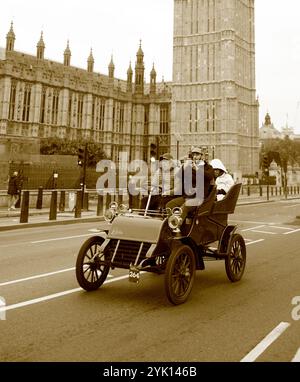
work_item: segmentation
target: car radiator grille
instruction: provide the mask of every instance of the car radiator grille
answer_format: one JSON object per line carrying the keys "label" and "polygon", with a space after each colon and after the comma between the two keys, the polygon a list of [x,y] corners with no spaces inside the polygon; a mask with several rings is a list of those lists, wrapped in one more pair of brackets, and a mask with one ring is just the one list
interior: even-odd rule
{"label": "car radiator grille", "polygon": [[[115,250],[119,240],[111,239],[106,249],[108,252],[109,257],[113,260],[111,264],[116,267],[125,268],[129,268],[130,264],[134,264],[136,260],[138,254],[142,243],[134,241],[120,240],[118,248],[114,258],[113,257]],[[146,258],[146,254],[149,249],[151,245],[150,243],[144,243],[142,250],[139,257],[138,264],[144,259]]]}

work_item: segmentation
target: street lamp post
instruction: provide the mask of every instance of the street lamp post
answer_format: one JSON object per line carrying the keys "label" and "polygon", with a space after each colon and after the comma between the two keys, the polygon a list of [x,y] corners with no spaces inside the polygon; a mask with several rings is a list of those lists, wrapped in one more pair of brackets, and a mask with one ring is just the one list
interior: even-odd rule
{"label": "street lamp post", "polygon": [[176,145],[176,155],[178,161],[179,159],[179,142],[181,141],[181,137],[180,133],[175,133]]}
{"label": "street lamp post", "polygon": [[56,189],[57,187],[58,172],[56,171],[54,171],[53,174],[53,189]]}

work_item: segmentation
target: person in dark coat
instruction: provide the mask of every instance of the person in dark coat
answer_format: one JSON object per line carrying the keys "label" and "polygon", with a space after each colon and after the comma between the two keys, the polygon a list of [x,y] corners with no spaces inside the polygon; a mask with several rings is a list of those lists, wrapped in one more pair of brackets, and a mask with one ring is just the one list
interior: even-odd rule
{"label": "person in dark coat", "polygon": [[9,179],[8,185],[8,189],[7,194],[8,192],[8,210],[14,210],[16,209],[15,205],[18,199],[19,193],[19,188],[18,173],[16,170]]}
{"label": "person in dark coat", "polygon": [[[205,160],[203,160],[203,153],[201,149],[195,146],[192,150],[192,160],[186,164],[183,168],[183,179],[184,183],[183,190],[183,195],[167,203],[166,207],[171,210],[175,207],[181,207],[183,211],[181,215],[182,219],[184,220],[190,210],[194,209],[204,201],[209,195],[212,188],[214,184],[214,171],[212,166]],[[199,195],[195,189],[195,188],[200,186]],[[190,167],[190,171],[188,171],[188,167]],[[198,180],[200,184],[196,184]]]}

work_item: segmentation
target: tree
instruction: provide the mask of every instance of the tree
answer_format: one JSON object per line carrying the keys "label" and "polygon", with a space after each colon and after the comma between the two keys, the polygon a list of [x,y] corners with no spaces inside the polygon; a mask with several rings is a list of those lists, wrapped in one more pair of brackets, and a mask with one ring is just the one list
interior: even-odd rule
{"label": "tree", "polygon": [[[293,166],[300,165],[300,142],[292,140],[287,136],[283,139],[278,138],[274,139],[269,139],[264,141],[264,151],[268,153],[274,152],[278,152],[281,160],[281,164],[285,162]],[[277,161],[275,158],[271,158],[274,159]]]}
{"label": "tree", "polygon": [[87,151],[87,167],[95,167],[99,160],[107,158],[105,153],[100,143],[96,143],[92,141],[82,140],[76,140],[68,141],[64,139],[52,137],[50,138],[45,138],[41,139],[40,146],[40,153],[43,155],[71,155],[78,156],[78,151],[82,146],[83,148],[87,142],[88,153]]}

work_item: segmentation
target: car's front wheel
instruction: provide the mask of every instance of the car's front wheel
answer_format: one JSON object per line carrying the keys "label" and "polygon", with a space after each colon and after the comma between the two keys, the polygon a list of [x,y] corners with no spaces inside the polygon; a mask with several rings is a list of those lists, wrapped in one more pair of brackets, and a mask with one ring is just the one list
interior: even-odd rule
{"label": "car's front wheel", "polygon": [[193,284],[195,275],[195,267],[196,269],[195,256],[193,251],[188,245],[180,245],[172,250],[171,254],[167,262],[165,277],[165,288],[167,297],[170,302],[176,305],[184,303],[187,299],[192,289]]}
{"label": "car's front wheel", "polygon": [[87,291],[97,290],[104,282],[108,274],[110,267],[106,261],[104,252],[100,252],[100,248],[105,239],[99,236],[94,236],[85,241],[79,251],[76,263],[76,277],[78,282],[81,287]]}

